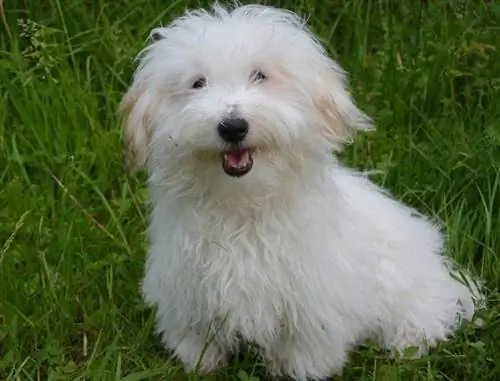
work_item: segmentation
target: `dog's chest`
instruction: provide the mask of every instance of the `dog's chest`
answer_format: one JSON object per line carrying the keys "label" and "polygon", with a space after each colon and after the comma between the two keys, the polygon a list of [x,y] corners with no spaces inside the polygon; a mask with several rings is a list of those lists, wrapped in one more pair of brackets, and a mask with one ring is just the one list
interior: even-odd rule
{"label": "dog's chest", "polygon": [[243,218],[235,213],[218,213],[212,210],[197,210],[191,213],[188,209],[176,210],[157,214],[157,216],[176,215],[176,219],[154,220],[151,230],[152,248],[148,256],[147,270],[143,286],[143,291],[148,301],[159,305],[168,319],[181,319],[186,326],[205,329],[218,322],[223,322],[222,335],[229,341],[238,334],[248,341],[265,342],[276,336],[284,325],[295,324],[299,310],[303,305],[303,295],[310,287],[312,257],[317,257],[322,240],[312,238],[316,232],[304,218],[304,213],[297,213],[289,209],[278,213],[273,212],[254,219]]}
{"label": "dog's chest", "polygon": [[298,280],[294,267],[300,266],[294,255],[300,249],[297,243],[293,244],[292,239],[283,240],[283,236],[264,234],[254,227],[238,230],[234,228],[232,236],[229,231],[230,227],[226,225],[227,232],[222,230],[216,233],[217,238],[213,236],[213,229],[200,235],[195,255],[198,259],[195,270],[198,281],[198,289],[197,293],[201,303],[205,305],[207,315],[218,321],[224,321],[224,329],[229,334],[237,332],[247,340],[256,341],[263,341],[262,335],[274,335],[279,331],[281,323],[290,315],[291,306],[295,305],[294,298]]}

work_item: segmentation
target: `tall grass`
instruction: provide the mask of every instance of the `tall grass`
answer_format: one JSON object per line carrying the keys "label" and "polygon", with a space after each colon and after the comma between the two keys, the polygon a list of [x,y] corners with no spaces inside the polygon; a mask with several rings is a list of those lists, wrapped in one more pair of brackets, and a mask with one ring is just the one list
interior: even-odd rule
{"label": "tall grass", "polygon": [[[127,178],[122,171],[121,133],[115,117],[116,105],[132,77],[134,55],[142,48],[149,29],[172,19],[187,7],[206,5],[197,1],[136,0],[132,2],[57,0],[12,0],[3,3],[6,22],[0,29],[0,331],[0,380],[170,380],[199,379],[198,375],[185,375],[179,365],[168,357],[153,333],[153,312],[143,306],[138,290],[146,247],[144,202],[147,196],[142,177]],[[390,360],[369,344],[354,352],[342,380],[440,380],[495,381],[500,379],[499,285],[500,281],[500,43],[500,5],[494,1],[288,0],[274,3],[308,15],[311,26],[329,47],[329,51],[350,74],[350,88],[360,106],[376,121],[378,131],[360,137],[341,157],[346,164],[360,169],[381,171],[372,179],[386,187],[400,199],[441,220],[451,255],[485,279],[489,300],[481,330],[465,326],[456,337],[419,360]],[[250,351],[217,374],[201,378],[207,380],[245,380],[266,378],[259,361]]]}

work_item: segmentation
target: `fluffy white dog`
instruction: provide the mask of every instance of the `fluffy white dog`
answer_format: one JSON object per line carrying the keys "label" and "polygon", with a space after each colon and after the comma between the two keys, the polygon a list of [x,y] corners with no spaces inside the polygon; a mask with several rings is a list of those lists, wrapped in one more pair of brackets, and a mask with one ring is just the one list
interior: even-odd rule
{"label": "fluffy white dog", "polygon": [[170,25],[152,30],[151,42],[139,57],[140,63],[131,85],[120,106],[125,119],[125,141],[131,163],[148,168],[153,207],[149,235],[151,243],[142,290],[146,300],[157,309],[157,328],[166,347],[171,349],[188,370],[212,371],[236,351],[241,342],[257,343],[273,374],[285,374],[297,380],[320,379],[342,371],[349,350],[366,338],[376,339],[383,347],[401,350],[414,345],[423,351],[454,332],[462,318],[471,319],[476,308],[475,292],[451,276],[450,260],[443,256],[443,237],[436,226],[418,213],[394,200],[364,177],[340,166],[333,156],[359,130],[371,129],[370,119],[355,106],[346,89],[345,73],[330,57],[298,16],[289,11],[254,5],[226,8],[216,5],[211,9],[188,12]]}

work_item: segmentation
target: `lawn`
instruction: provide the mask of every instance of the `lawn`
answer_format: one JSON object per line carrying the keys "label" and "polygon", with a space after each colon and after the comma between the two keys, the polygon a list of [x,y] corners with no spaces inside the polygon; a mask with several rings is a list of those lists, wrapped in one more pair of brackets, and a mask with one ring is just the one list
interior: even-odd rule
{"label": "lawn", "polygon": [[[115,111],[119,99],[130,82],[136,53],[141,49],[151,27],[166,23],[188,6],[197,8],[199,1],[137,0],[133,1],[5,0],[0,30],[0,362],[0,380],[265,380],[261,362],[250,351],[216,374],[205,377],[186,375],[175,361],[171,361],[154,334],[154,316],[141,300],[138,286],[143,271],[147,196],[143,173],[129,178],[123,173],[121,134]],[[330,52],[350,74],[350,89],[359,104],[376,121],[377,131],[360,137],[341,157],[346,164],[364,170],[376,170],[372,178],[402,200],[441,220],[451,256],[484,279],[489,308],[480,312],[485,324],[479,329],[465,325],[456,336],[419,360],[390,359],[369,343],[355,350],[343,376],[333,380],[413,380],[500,381],[500,90],[500,4],[494,1],[408,0],[298,0],[279,3],[308,16],[313,29],[327,44]]]}

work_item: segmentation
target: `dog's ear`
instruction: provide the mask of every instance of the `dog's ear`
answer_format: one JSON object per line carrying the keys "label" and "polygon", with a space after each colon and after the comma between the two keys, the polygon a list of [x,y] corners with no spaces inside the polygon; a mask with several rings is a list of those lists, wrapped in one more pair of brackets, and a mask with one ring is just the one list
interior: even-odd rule
{"label": "dog's ear", "polygon": [[334,150],[341,150],[345,144],[351,143],[355,135],[358,131],[368,131],[374,129],[371,119],[360,110],[355,104],[347,88],[347,82],[345,72],[332,60],[325,57],[324,68],[319,74],[315,93],[314,102],[321,116],[325,136],[332,146]]}
{"label": "dog's ear", "polygon": [[[154,100],[148,91],[147,87],[136,72],[133,82],[120,102],[118,109],[118,115],[124,125],[123,134],[123,139],[125,148],[124,157],[124,166],[127,172],[132,172],[145,166],[148,160],[150,152],[150,147],[153,131],[153,125],[151,116],[154,106]],[[166,38],[165,32],[165,28],[156,28],[151,31],[148,40],[149,46]]]}
{"label": "dog's ear", "polygon": [[124,96],[121,101],[118,108],[118,115],[124,126],[123,131],[124,153],[124,167],[127,172],[132,172],[145,166],[148,160],[151,140],[153,132],[151,113],[152,106],[150,96],[142,84],[138,83],[133,83]]}

